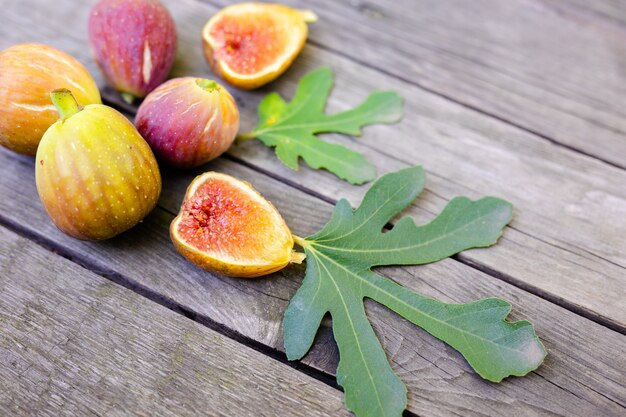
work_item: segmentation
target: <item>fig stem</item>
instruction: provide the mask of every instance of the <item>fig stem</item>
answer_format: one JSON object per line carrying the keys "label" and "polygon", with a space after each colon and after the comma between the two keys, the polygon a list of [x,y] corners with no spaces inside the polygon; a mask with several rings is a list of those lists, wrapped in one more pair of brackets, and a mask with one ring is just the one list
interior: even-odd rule
{"label": "fig stem", "polygon": [[[290,263],[295,263],[299,264],[303,262],[306,257],[306,254],[298,251],[292,250],[290,257]],[[309,246],[309,242],[308,242],[304,239],[296,235],[292,234],[292,237],[295,243],[305,249]]]}
{"label": "fig stem", "polygon": [[61,119],[64,119],[73,115],[80,111],[81,109],[73,95],[70,90],[64,88],[60,89],[53,90],[50,94],[51,99],[59,114]]}
{"label": "fig stem", "polygon": [[217,82],[213,80],[205,79],[200,79],[196,80],[197,85],[203,89],[210,92],[218,88],[219,86]]}
{"label": "fig stem", "polygon": [[135,98],[136,97],[132,94],[127,92],[122,92],[121,95],[124,101],[128,103],[128,104],[132,104],[134,102]]}
{"label": "fig stem", "polygon": [[254,131],[239,135],[236,137],[237,141],[242,141],[256,138],[257,136],[256,132]]}
{"label": "fig stem", "polygon": [[303,248],[305,248],[309,246],[309,242],[305,241],[307,240],[296,235],[292,234],[292,239],[293,237],[294,242]]}
{"label": "fig stem", "polygon": [[299,10],[299,11],[303,18],[306,23],[313,23],[317,21],[318,17],[313,11],[309,10]]}
{"label": "fig stem", "polygon": [[306,259],[306,254],[301,252],[296,251],[292,251],[290,255],[290,259],[289,263],[293,263],[300,264]]}

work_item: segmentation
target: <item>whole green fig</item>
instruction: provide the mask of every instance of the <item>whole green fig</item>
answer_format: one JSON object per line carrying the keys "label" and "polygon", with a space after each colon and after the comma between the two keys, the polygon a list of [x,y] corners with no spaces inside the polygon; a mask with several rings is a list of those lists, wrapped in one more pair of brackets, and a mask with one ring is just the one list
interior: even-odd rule
{"label": "whole green fig", "polygon": [[38,148],[36,158],[36,184],[43,205],[58,228],[69,235],[82,240],[100,240],[110,238],[132,227],[143,219],[156,205],[161,189],[161,178],[156,160],[148,145],[130,122],[121,114],[108,106],[97,104],[80,107],[69,90],[62,89],[51,92],[52,101],[62,117],[45,132]]}

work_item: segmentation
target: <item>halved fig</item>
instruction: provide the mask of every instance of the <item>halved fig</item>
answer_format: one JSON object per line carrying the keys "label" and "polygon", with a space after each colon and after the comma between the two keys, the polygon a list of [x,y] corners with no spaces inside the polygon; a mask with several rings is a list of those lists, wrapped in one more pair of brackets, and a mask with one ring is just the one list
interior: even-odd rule
{"label": "halved fig", "polygon": [[205,55],[213,70],[228,82],[237,87],[245,89],[253,89],[272,81],[287,69],[304,46],[308,32],[307,23],[318,20],[313,12],[297,10],[283,5],[262,3],[241,3],[226,7],[211,18],[204,27],[202,34]]}
{"label": "halved fig", "polygon": [[171,222],[170,231],[172,240],[178,251],[192,262],[204,269],[230,276],[250,278],[268,274],[281,269],[292,262],[299,263],[304,259],[304,254],[293,251],[294,240],[290,231],[280,214],[271,203],[266,200],[248,184],[228,175],[214,172],[207,172],[195,178],[188,188],[179,215]]}

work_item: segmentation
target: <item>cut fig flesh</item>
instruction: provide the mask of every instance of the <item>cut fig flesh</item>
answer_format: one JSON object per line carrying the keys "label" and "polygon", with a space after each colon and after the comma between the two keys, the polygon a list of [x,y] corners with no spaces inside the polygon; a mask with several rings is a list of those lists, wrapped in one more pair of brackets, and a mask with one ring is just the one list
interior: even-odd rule
{"label": "cut fig flesh", "polygon": [[172,239],[178,250],[192,262],[205,269],[231,276],[244,277],[254,277],[271,273],[282,268],[291,262],[302,261],[300,254],[292,252],[294,242],[290,231],[277,210],[248,184],[227,175],[213,172],[208,172],[196,178],[188,188],[180,213],[171,224],[170,230]]}
{"label": "cut fig flesh", "polygon": [[302,48],[306,40],[308,30],[306,23],[316,19],[314,14],[308,11],[301,11],[282,5],[258,3],[241,3],[224,8],[207,22],[203,31],[205,53],[212,67],[231,84],[241,88],[255,88],[276,78],[290,65]]}

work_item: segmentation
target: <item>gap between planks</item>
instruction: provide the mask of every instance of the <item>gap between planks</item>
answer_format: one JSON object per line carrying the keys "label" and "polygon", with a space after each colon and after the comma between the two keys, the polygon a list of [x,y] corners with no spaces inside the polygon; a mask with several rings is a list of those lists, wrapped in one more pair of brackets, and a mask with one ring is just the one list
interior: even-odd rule
{"label": "gap between planks", "polygon": [[[494,269],[473,260],[461,258],[460,254],[455,254],[450,258],[473,269],[477,270],[520,289],[559,306],[578,315],[586,318],[598,324],[624,335],[626,335],[626,326],[623,326],[618,323],[610,321],[604,316],[584,307],[575,304],[532,285],[528,284],[505,273]],[[315,191],[296,183],[294,183],[270,172],[229,154],[223,156],[234,162],[242,165],[278,181],[330,204],[334,205],[339,201],[320,194]],[[387,223],[385,229],[390,230],[394,225]]]}
{"label": "gap between planks", "polygon": [[[286,354],[280,351],[237,332],[222,324],[216,322],[206,315],[197,313],[168,297],[154,291],[116,271],[103,267],[91,261],[86,257],[66,247],[33,232],[21,225],[0,215],[0,225],[17,234],[33,242],[44,249],[57,255],[83,268],[127,289],[148,300],[164,307],[220,334],[290,367],[296,371],[304,374],[330,387],[342,392],[344,391],[336,382],[336,378],[332,375],[301,362],[287,360]],[[403,416],[410,417],[421,417],[420,415],[408,410],[404,410]],[[551,384],[572,394],[576,395],[552,381],[547,380]],[[620,405],[618,402],[598,392],[593,390],[614,403]],[[530,372],[544,379],[547,379],[536,371]],[[170,211],[159,206],[158,208],[170,214]],[[21,159],[19,163],[25,163]]]}
{"label": "gap between planks", "polygon": [[[449,101],[469,110],[491,119],[496,120],[504,124],[515,128],[544,140],[551,144],[598,161],[619,169],[626,170],[626,166],[589,153],[577,147],[563,143],[547,134],[542,133],[537,130],[525,126],[503,116],[498,115],[442,92],[435,88],[427,86],[414,80],[384,69],[378,66],[345,53],[337,49],[308,38],[306,42],[320,49],[348,60],[386,76],[397,80],[415,87],[423,91]],[[223,5],[211,0],[194,0],[221,9]],[[126,109],[128,111],[133,109],[133,105],[129,105]]]}
{"label": "gap between planks", "polygon": [[[327,385],[338,390],[343,391],[336,381],[334,377],[299,361],[291,361],[287,360],[286,354],[280,351],[244,335],[222,324],[216,322],[209,317],[195,312],[168,297],[154,291],[114,270],[106,269],[99,265],[92,262],[86,257],[33,232],[0,214],[0,225],[22,237],[31,241],[48,251],[58,255],[85,269],[119,285],[145,298],[206,327],[226,337],[274,359]],[[409,416],[418,416],[407,411]]]}
{"label": "gap between planks", "polygon": [[[128,106],[124,107],[121,107],[128,111],[132,113],[134,112],[135,108],[132,107],[134,106]],[[190,3],[196,3],[199,5],[204,4],[201,2],[194,1]],[[307,191],[309,194],[313,194],[313,196],[318,196],[319,198],[319,194],[315,193],[311,193]],[[608,315],[604,316],[610,321],[612,316]],[[559,298],[557,293],[553,293],[553,297]],[[103,94],[111,93],[111,91],[103,91]],[[279,180],[284,182],[285,180],[284,179],[280,179],[280,177],[275,177],[273,178],[278,178]],[[287,183],[286,184],[293,186],[295,185],[292,183]],[[258,165],[264,167],[264,169],[267,169],[267,167],[263,165]],[[576,155],[573,151],[571,154],[572,156]],[[551,245],[557,248],[559,247],[555,245],[554,245]],[[398,158],[394,158],[392,159],[399,160]],[[626,325],[622,324],[621,325],[625,327],[626,327]],[[330,200],[324,199],[322,200],[326,201]],[[432,193],[431,189],[428,191]],[[252,163],[256,163],[254,160]],[[306,188],[302,188],[303,191]],[[327,54],[330,55],[334,55],[332,54]],[[369,146],[372,150],[371,146]],[[332,202],[332,200],[329,201]],[[463,255],[460,256],[463,257]],[[535,285],[537,285],[536,282]],[[120,103],[115,103],[118,104]],[[542,141],[537,141],[540,142]]]}
{"label": "gap between planks", "polygon": [[[20,157],[8,152],[2,152],[7,156],[9,156],[14,159],[17,164],[22,165],[26,168],[32,169],[33,162],[31,158],[25,157]],[[70,258],[72,258],[72,250],[68,250],[64,245],[57,243],[50,246],[54,247],[61,247],[61,249],[68,253]],[[38,234],[38,230],[31,228],[29,233],[35,234],[37,236],[41,236],[45,240],[47,235],[39,233]],[[101,271],[105,271],[110,268],[106,265],[98,267],[96,264],[96,272]],[[84,253],[78,257],[74,255],[73,260],[75,263],[82,256],[90,256]],[[560,383],[551,381],[551,384],[557,387],[561,387]],[[322,375],[332,375],[327,370],[322,372]],[[570,392],[567,388],[563,388],[563,392]],[[131,282],[137,282],[136,279],[128,279]],[[576,396],[579,398],[583,398],[575,394],[571,394]],[[162,209],[159,208],[159,211],[163,212]],[[103,265],[101,262],[97,265]],[[611,402],[618,404],[614,401]],[[157,300],[158,303],[161,300]]]}
{"label": "gap between planks", "polygon": [[[2,270],[9,274],[1,276],[0,306],[5,308],[0,317],[0,385],[7,385],[5,390],[0,390],[0,415],[82,415],[88,411],[96,415],[118,414],[124,411],[134,414],[157,409],[157,415],[205,415],[207,409],[234,414],[275,416],[278,412],[295,416],[305,414],[325,415],[349,414],[343,405],[339,391],[221,334],[192,321],[106,279],[0,225]],[[46,278],[46,292],[41,292],[41,278]]]}
{"label": "gap between planks", "polygon": [[410,79],[404,77],[346,54],[338,50],[314,41],[310,41],[309,43],[327,52],[337,55],[389,77],[400,81],[415,87],[423,91],[451,102],[471,111],[518,129],[544,140],[551,144],[568,150],[604,163],[608,165],[619,169],[626,170],[626,166],[607,160],[596,155],[593,155],[577,147],[563,143],[545,134],[515,122],[505,117],[494,114],[471,104],[455,98],[450,95],[437,90]]}
{"label": "gap between planks", "polygon": [[[620,333],[626,333],[626,324],[615,319],[610,314],[599,314],[591,307],[586,304],[572,301],[567,296],[562,298],[557,292],[550,292],[536,282],[527,283],[505,273],[501,276],[494,274],[495,269],[484,262],[472,260],[471,266],[464,255],[457,256],[457,261],[465,263],[469,266],[512,284],[519,288],[530,292],[591,320]],[[536,132],[514,124],[504,119],[499,122],[504,126],[512,126],[516,129],[527,134],[540,142],[546,142],[557,147],[562,148],[573,157],[581,157],[607,166],[622,171],[622,167],[581,151],[574,149],[570,146],[559,142],[547,136],[543,136]],[[259,170],[256,165],[247,165],[257,171],[263,172],[273,178],[332,204],[337,202],[330,198],[326,198],[314,190],[304,187],[299,187],[295,182],[291,181],[283,174],[282,178],[277,175],[273,175],[266,170]],[[111,89],[106,89],[102,91],[107,103],[132,114],[136,111],[135,106],[130,106],[120,103],[112,93]],[[379,152],[392,160],[411,165],[410,162],[364,143],[359,143],[362,146]],[[525,233],[518,229],[512,229],[536,239],[544,244],[579,256],[578,254],[542,239]],[[624,266],[596,254],[590,255],[624,270]],[[435,93],[431,95],[443,97],[445,101],[455,102],[451,98]],[[469,108],[470,112],[480,115],[481,111],[474,108]],[[344,54],[343,58],[349,61],[355,60]],[[401,77],[389,74],[391,78],[402,80]],[[415,84],[407,80],[402,82],[411,86]],[[487,119],[491,118],[501,120],[498,116],[488,116]],[[330,52],[329,55],[341,55],[335,52]],[[463,108],[468,107],[462,104],[458,105]],[[428,90],[418,86],[417,89]],[[205,0],[200,4],[207,4]]]}
{"label": "gap between planks", "polygon": [[[0,225],[17,234],[33,242],[44,249],[61,257],[91,272],[127,289],[148,300],[166,308],[216,332],[232,340],[250,348],[316,380],[343,393],[342,387],[337,384],[335,377],[299,361],[292,361],[288,360],[285,353],[266,345],[229,328],[222,324],[216,322],[209,317],[192,311],[181,304],[138,283],[113,270],[105,270],[85,257],[32,232],[20,225],[0,215]],[[422,417],[406,408],[402,414],[406,417]],[[164,211],[171,212],[163,208],[158,207]]]}
{"label": "gap between planks", "polygon": [[[314,195],[316,194],[314,193],[310,193]],[[290,184],[286,184],[289,185],[290,185]],[[278,176],[277,178],[279,178]],[[284,180],[283,182],[285,182]],[[254,167],[253,166],[253,168],[254,168]],[[291,184],[291,185],[292,185],[293,184]],[[303,189],[304,191],[304,188]],[[168,212],[169,212],[169,211],[168,210]]]}
{"label": "gap between planks", "polygon": [[[626,336],[626,326],[608,319],[609,318],[583,306],[576,304],[533,285],[529,284],[474,260],[463,258],[461,254],[457,254],[450,257],[455,261],[502,281],[545,300],[607,328]],[[243,166],[295,189],[305,193],[334,206],[338,200],[323,195],[309,188],[248,162],[231,154],[225,153],[221,157]],[[103,90],[103,102],[121,112],[128,118],[132,118],[136,110],[133,106],[110,98],[106,95],[109,90]],[[159,205],[161,209],[173,215],[178,215]],[[384,227],[389,231],[394,225],[387,223]],[[594,157],[589,158],[598,159]]]}
{"label": "gap between planks", "polygon": [[608,10],[603,10],[603,6],[601,2],[592,2],[576,0],[565,0],[562,4],[555,2],[546,2],[545,5],[562,14],[564,10],[574,10],[580,13],[606,23],[611,24],[622,30],[626,30],[626,14],[619,15],[618,13],[626,9],[621,9],[617,2],[615,2],[615,9],[611,9],[610,5]]}

